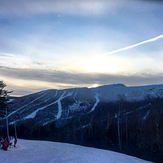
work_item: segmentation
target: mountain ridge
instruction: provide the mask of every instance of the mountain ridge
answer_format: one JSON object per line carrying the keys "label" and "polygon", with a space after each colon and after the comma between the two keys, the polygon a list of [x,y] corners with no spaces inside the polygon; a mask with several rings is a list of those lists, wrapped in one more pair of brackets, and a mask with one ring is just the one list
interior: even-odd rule
{"label": "mountain ridge", "polygon": [[72,88],[60,90],[55,89],[51,89],[38,92],[28,95],[20,97],[15,99],[9,107],[10,112],[8,115],[9,120],[9,124],[13,124],[14,119],[19,120],[24,120],[32,118],[36,120],[39,123],[47,124],[49,122],[67,119],[74,117],[78,114],[88,114],[92,112],[98,108],[100,104],[110,102],[116,102],[120,100],[127,101],[131,102],[144,100],[152,98],[163,98],[163,85],[152,85],[144,86],[128,87],[123,84],[119,83],[119,84],[106,85],[93,88],[89,88],[85,87],[81,88]]}

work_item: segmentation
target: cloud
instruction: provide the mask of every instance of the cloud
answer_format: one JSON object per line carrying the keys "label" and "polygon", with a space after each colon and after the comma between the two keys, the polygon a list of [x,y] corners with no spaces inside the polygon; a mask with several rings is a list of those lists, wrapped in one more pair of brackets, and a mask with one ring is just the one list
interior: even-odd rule
{"label": "cloud", "polygon": [[151,2],[157,3],[158,2],[163,2],[163,0],[141,0],[139,1]]}
{"label": "cloud", "polygon": [[74,0],[45,0],[34,0],[36,1],[30,0],[11,0],[3,1],[5,0],[0,0],[1,4],[0,9],[0,14],[5,15],[9,15],[11,16],[16,15],[18,16],[30,14],[45,14],[54,13],[61,14],[59,13],[68,14],[74,14],[91,16],[96,15],[101,15],[105,14],[105,12],[111,11],[122,6],[122,2],[124,2],[127,0],[120,0],[122,1],[116,0],[108,0],[110,1],[102,0],[80,0],[82,1]]}
{"label": "cloud", "polygon": [[[141,2],[145,3],[154,2],[154,0],[102,0],[52,0],[22,0],[10,0],[4,1],[6,0],[0,0],[0,17],[22,17],[26,16],[28,17],[32,15],[38,15],[55,14],[55,16],[59,18],[63,15],[67,15],[91,17],[101,17],[99,18],[106,16],[107,18],[109,14],[113,16],[120,11],[124,9],[124,8],[130,10],[128,11],[134,10],[138,11],[137,10],[141,11],[145,6]],[[163,2],[160,0],[156,0],[156,2]],[[142,8],[139,8],[141,4]]]}
{"label": "cloud", "polygon": [[76,87],[82,87],[86,86],[89,87],[93,84],[103,85],[117,83],[122,83],[129,86],[133,85],[137,86],[138,85],[160,84],[163,80],[163,74],[138,74],[140,75],[134,74],[133,75],[119,74],[115,75],[106,73],[73,73],[61,71],[57,71],[32,69],[26,69],[12,68],[4,67],[0,66],[0,72],[1,80],[7,79],[4,82],[8,85],[10,90],[14,90],[14,94],[20,94],[20,92],[23,94],[29,93],[41,90],[48,89],[60,89]]}
{"label": "cloud", "polygon": [[87,80],[86,82],[84,78],[88,78],[87,75],[88,74],[77,74],[60,71],[51,70],[39,69],[33,69],[27,68],[29,69],[23,68],[14,68],[4,67],[2,66],[0,67],[1,71],[0,75],[5,76],[11,76],[9,77],[14,78],[28,80],[33,80],[42,81],[58,83],[76,84],[82,84],[83,82],[87,84],[89,83]]}
{"label": "cloud", "polygon": [[0,53],[0,58],[11,58],[15,57],[15,54],[5,53]]}

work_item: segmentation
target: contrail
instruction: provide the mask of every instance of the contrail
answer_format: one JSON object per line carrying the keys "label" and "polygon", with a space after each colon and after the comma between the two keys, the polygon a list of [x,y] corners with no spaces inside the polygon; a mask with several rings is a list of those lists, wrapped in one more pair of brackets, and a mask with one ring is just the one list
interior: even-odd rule
{"label": "contrail", "polygon": [[146,43],[153,42],[159,39],[163,38],[163,35],[161,35],[156,37],[155,37],[151,39],[143,41],[139,43],[129,46],[119,49],[106,53],[101,56],[103,56],[111,54],[113,54],[127,50],[138,46]]}

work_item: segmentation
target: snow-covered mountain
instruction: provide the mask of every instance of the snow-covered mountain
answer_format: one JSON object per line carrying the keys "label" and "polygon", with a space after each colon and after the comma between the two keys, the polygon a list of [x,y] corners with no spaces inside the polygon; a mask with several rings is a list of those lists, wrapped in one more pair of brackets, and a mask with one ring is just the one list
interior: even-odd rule
{"label": "snow-covered mountain", "polygon": [[[141,87],[127,87],[122,84],[115,84],[111,85],[107,85],[94,88],[76,88],[61,90],[47,90],[36,93],[18,98],[17,97],[9,107],[10,112],[8,116],[9,124],[13,124],[14,120],[19,121],[23,121],[32,118],[38,123],[45,125],[53,121],[66,123],[78,114],[89,114],[95,111],[99,106],[101,104],[108,102],[114,102],[119,100],[132,101],[140,101],[148,98],[152,98],[163,97],[163,85],[139,86]],[[5,119],[1,119],[1,121],[5,121]]]}
{"label": "snow-covered mountain", "polygon": [[115,163],[147,163],[148,161],[143,160],[123,154],[115,152],[104,150],[99,149],[80,146],[64,143],[59,143],[44,141],[40,141],[24,140],[20,139],[19,138],[18,143],[16,148],[10,147],[9,151],[4,151],[0,149],[0,162],[11,163],[64,163]]}

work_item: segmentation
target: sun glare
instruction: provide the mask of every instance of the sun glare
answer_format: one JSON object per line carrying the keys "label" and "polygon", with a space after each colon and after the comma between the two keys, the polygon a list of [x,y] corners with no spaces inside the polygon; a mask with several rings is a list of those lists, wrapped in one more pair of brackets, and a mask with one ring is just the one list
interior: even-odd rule
{"label": "sun glare", "polygon": [[89,87],[91,88],[95,88],[99,86],[98,84],[93,84],[93,85]]}
{"label": "sun glare", "polygon": [[119,71],[120,71],[120,67],[119,67],[114,63],[110,61],[104,59],[98,58],[92,58],[94,59],[85,60],[78,63],[78,66],[83,69],[89,72],[101,72],[99,73],[106,72],[115,73]]}

